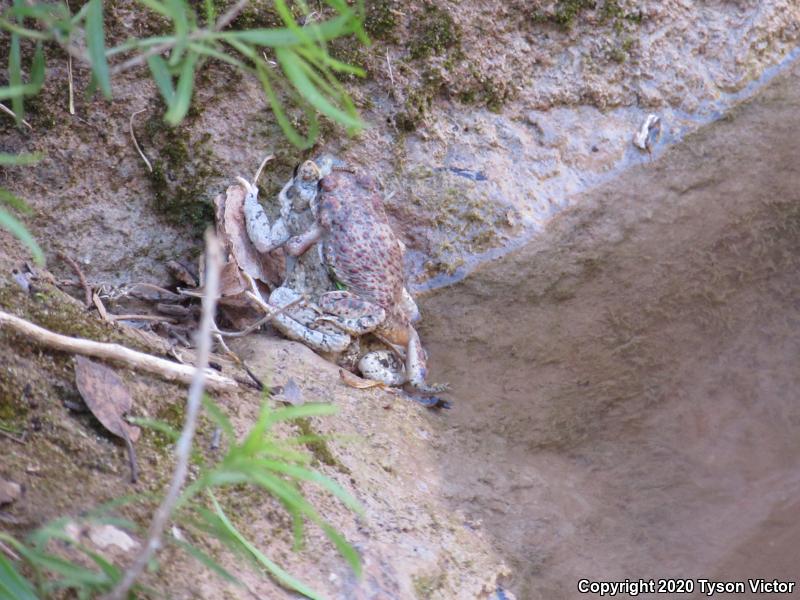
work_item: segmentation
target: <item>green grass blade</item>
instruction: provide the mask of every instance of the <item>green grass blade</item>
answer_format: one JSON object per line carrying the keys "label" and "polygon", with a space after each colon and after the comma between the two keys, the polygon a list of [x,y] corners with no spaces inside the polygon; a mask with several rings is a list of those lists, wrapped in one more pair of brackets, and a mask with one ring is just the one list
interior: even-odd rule
{"label": "green grass blade", "polygon": [[31,71],[30,73],[31,79],[30,84],[37,87],[37,91],[43,85],[45,76],[45,60],[43,48],[41,43],[37,43],[36,49],[32,61]]}
{"label": "green grass blade", "polygon": [[241,61],[226,53],[211,46],[197,42],[190,42],[188,46],[189,49],[199,54],[208,56],[232,65],[245,72],[253,74],[253,70]]}
{"label": "green grass blade", "polygon": [[6,229],[26,246],[30,250],[35,262],[39,265],[43,265],[45,261],[43,251],[36,241],[21,222],[5,210],[0,209],[0,228]]}
{"label": "green grass blade", "polygon": [[[22,85],[20,37],[20,35],[12,32],[8,63],[8,73],[9,83],[11,87]],[[22,95],[12,97],[12,109],[15,114],[16,125],[20,125],[24,116],[24,101]]]}
{"label": "green grass blade", "polygon": [[167,106],[171,106],[174,101],[175,93],[172,76],[166,63],[162,57],[158,55],[153,55],[147,58],[147,63],[156,84]]}
{"label": "green grass blade", "polygon": [[215,573],[223,579],[234,584],[241,585],[240,579],[238,579],[207,554],[202,551],[198,548],[186,542],[172,538],[171,542],[182,549],[211,571]]}
{"label": "green grass blade", "polygon": [[15,568],[13,564],[6,558],[4,554],[0,553],[0,598],[7,598],[17,600],[39,600],[30,582],[21,575]]}
{"label": "green grass blade", "polygon": [[106,50],[106,57],[109,58],[118,54],[128,52],[132,50],[140,50],[163,44],[174,44],[174,36],[155,36],[150,38],[138,39],[134,38]]}
{"label": "green grass blade", "polygon": [[268,558],[234,527],[220,506],[213,494],[209,492],[210,497],[217,515],[223,525],[228,531],[278,582],[289,588],[294,590],[312,600],[322,600],[322,596],[295,578],[275,563]]}
{"label": "green grass blade", "polygon": [[196,64],[199,56],[194,52],[189,52],[186,57],[181,67],[181,70],[176,88],[175,98],[165,116],[165,121],[170,125],[174,126],[181,122],[188,111],[192,97],[194,81],[194,73]]}
{"label": "green grass blade", "polygon": [[272,460],[264,459],[257,460],[258,464],[265,468],[275,472],[283,474],[295,479],[307,481],[315,483],[319,485],[341,500],[343,504],[361,516],[364,511],[363,507],[345,490],[335,481],[318,472],[299,466]]}
{"label": "green grass blade", "polygon": [[10,154],[0,152],[0,166],[28,166],[37,163],[42,157],[42,153],[32,153]]}
{"label": "green grass blade", "polygon": [[337,413],[339,409],[335,405],[319,403],[308,403],[297,406],[286,406],[271,411],[267,418],[267,424],[268,426],[278,422],[318,416],[329,416]]}
{"label": "green grass blade", "polygon": [[89,0],[89,7],[86,14],[86,41],[93,74],[104,96],[109,99],[111,98],[111,91],[110,72],[105,53],[105,39],[103,21],[103,9],[102,0]]}
{"label": "green grass blade", "polygon": [[333,527],[326,523],[321,523],[320,525],[328,538],[333,542],[339,552],[348,562],[355,573],[356,577],[360,578],[362,572],[360,556],[353,546]]}
{"label": "green grass blade", "polygon": [[235,433],[232,425],[228,417],[225,413],[213,400],[208,394],[204,394],[202,399],[203,405],[213,423],[214,423],[221,429],[228,440],[235,440]]}
{"label": "green grass blade", "polygon": [[[259,46],[276,48],[281,47],[291,47],[300,45],[301,41],[297,33],[288,28],[264,28],[230,32],[226,31],[213,34],[215,38],[230,42],[231,40],[255,44]],[[353,32],[357,26],[351,15],[341,15],[328,20],[321,24],[315,24],[315,30],[320,40],[328,41]]]}
{"label": "green grass blade", "polygon": [[165,422],[157,420],[138,417],[131,417],[127,420],[133,424],[142,427],[153,430],[164,435],[174,442],[180,437],[180,432]]}
{"label": "green grass blade", "polygon": [[318,110],[335,121],[350,128],[359,129],[363,127],[361,121],[342,111],[321,94],[315,85],[311,82],[301,64],[302,58],[290,50],[279,48],[276,52],[276,56],[286,76],[302,96],[313,106]]}
{"label": "green grass blade", "polygon": [[0,203],[10,206],[22,214],[29,214],[33,211],[27,203],[4,188],[0,188]]}
{"label": "green grass blade", "polygon": [[168,18],[172,18],[171,11],[163,3],[156,0],[137,0],[148,8]]}
{"label": "green grass blade", "polygon": [[365,71],[359,67],[342,62],[335,59],[328,54],[323,52],[312,52],[307,48],[299,47],[294,50],[311,62],[318,61],[337,71],[346,73],[362,77],[366,75]]}

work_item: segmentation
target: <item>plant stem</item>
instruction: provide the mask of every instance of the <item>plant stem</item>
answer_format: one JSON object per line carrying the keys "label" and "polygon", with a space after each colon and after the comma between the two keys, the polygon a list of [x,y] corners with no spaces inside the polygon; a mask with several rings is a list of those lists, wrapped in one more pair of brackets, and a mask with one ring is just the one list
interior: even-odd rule
{"label": "plant stem", "polygon": [[211,331],[214,321],[219,290],[220,267],[222,262],[220,244],[213,232],[209,229],[206,233],[206,274],[205,295],[203,299],[201,322],[197,334],[198,349],[196,371],[189,390],[185,421],[181,435],[176,445],[176,464],[168,491],[153,517],[148,533],[147,540],[138,556],[127,570],[118,585],[106,596],[104,600],[125,600],[131,588],[161,544],[161,537],[179,497],[187,476],[193,438],[200,409],[205,381],[205,369],[208,365],[212,342]]}

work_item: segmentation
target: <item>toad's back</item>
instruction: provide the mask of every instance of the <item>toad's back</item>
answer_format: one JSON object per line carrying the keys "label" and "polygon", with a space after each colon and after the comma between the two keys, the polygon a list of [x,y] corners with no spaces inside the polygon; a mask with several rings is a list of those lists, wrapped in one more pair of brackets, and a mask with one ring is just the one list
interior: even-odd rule
{"label": "toad's back", "polygon": [[325,230],[324,247],[326,261],[333,269],[337,279],[355,294],[372,301],[391,312],[401,297],[404,284],[403,273],[403,259],[399,243],[388,222],[377,187],[371,179],[345,171],[336,170],[321,181],[320,223]]}

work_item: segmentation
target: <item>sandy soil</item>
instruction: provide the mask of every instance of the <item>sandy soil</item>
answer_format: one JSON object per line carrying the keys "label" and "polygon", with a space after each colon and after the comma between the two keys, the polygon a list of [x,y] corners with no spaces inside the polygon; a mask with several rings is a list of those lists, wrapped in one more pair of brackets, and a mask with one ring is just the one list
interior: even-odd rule
{"label": "sandy soil", "polygon": [[796,65],[765,92],[718,123],[691,136],[657,162],[642,167],[580,199],[530,246],[501,260],[484,265],[462,283],[439,291],[424,301],[424,339],[433,357],[433,378],[453,381],[457,408],[443,424],[439,440],[448,451],[439,462],[450,504],[482,520],[497,549],[516,569],[510,587],[521,598],[575,598],[577,580],[674,577],[792,577],[800,566],[796,551],[800,530],[790,518],[800,487],[797,389],[799,374],[800,169],[797,164],[800,97],[800,66]]}

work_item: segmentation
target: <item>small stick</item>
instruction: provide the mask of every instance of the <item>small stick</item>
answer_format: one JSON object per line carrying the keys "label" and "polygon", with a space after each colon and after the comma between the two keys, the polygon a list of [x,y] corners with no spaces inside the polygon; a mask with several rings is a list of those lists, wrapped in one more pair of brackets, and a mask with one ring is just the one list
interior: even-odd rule
{"label": "small stick", "polygon": [[58,256],[68,263],[73,270],[77,275],[84,290],[85,296],[85,304],[87,308],[93,306],[93,299],[92,301],[93,294],[91,286],[88,283],[83,272],[77,263],[73,259],[63,252],[59,251]]}
{"label": "small stick", "polygon": [[[138,479],[138,463],[135,448],[131,440],[129,435],[125,432],[124,440],[126,444],[127,448],[131,477],[131,483],[137,483]],[[123,433],[126,430],[122,429]]]}
{"label": "small stick", "polygon": [[[55,333],[9,313],[0,311],[0,328],[5,326],[31,339],[37,343],[59,351],[74,353],[122,363],[132,368],[148,372],[169,380],[190,383],[196,371],[193,366],[177,364],[171,361],[136,351],[121,345],[71,337]],[[238,387],[235,381],[212,370],[207,370],[205,374],[208,387],[218,390],[230,390]]]}
{"label": "small stick", "polygon": [[71,115],[75,114],[74,100],[73,89],[73,78],[72,59],[72,55],[68,53],[68,108]]}
{"label": "small stick", "polygon": [[173,317],[158,315],[132,314],[114,315],[116,314],[108,314],[108,317],[113,321],[119,321],[123,320],[132,321],[151,321],[173,323],[173,324],[177,322]]}
{"label": "small stick", "polygon": [[[227,356],[235,363],[242,368],[251,379],[254,387],[260,391],[264,389],[264,383],[257,377],[253,373],[241,357],[229,348],[220,334],[213,331],[214,337]],[[216,329],[216,325],[214,325],[214,330]]]}
{"label": "small stick", "polygon": [[175,466],[167,492],[152,518],[146,541],[131,565],[127,568],[119,582],[104,598],[108,600],[122,600],[128,596],[128,592],[160,546],[162,534],[177,503],[188,474],[193,440],[198,416],[201,408],[204,386],[211,349],[211,330],[214,319],[219,292],[219,282],[222,259],[222,250],[216,237],[209,228],[206,234],[206,254],[208,258],[208,265],[206,295],[203,300],[201,321],[197,333],[198,354],[197,359],[198,368],[192,379],[188,395],[184,425],[175,448]]}
{"label": "small stick", "polygon": [[133,113],[132,113],[129,119],[129,130],[131,138],[136,149],[138,153],[145,163],[148,169],[151,173],[154,171],[150,162],[143,152],[139,145],[134,132],[133,123],[134,117],[139,114],[146,111],[148,109],[142,109]]}
{"label": "small stick", "polygon": [[[17,119],[17,115],[10,109],[6,106],[0,102],[0,110],[6,113],[11,116],[15,119]],[[33,130],[32,126],[26,120],[22,119],[21,121],[23,125],[27,126],[29,129]]]}
{"label": "small stick", "polygon": [[0,541],[0,549],[13,560],[17,561],[21,560],[20,556],[13,550],[7,545],[4,542]]}
{"label": "small stick", "polygon": [[266,307],[271,309],[266,315],[244,329],[240,331],[225,331],[215,328],[213,333],[220,336],[231,337],[243,337],[267,323],[279,315],[284,313],[304,301],[304,298],[299,298],[278,309],[274,309],[268,304],[262,302],[258,304],[264,311]]}
{"label": "small stick", "polygon": [[386,58],[388,69],[389,76],[393,87],[396,87],[395,81],[393,76],[393,72],[391,64],[389,52],[388,47],[386,53]]}
{"label": "small stick", "polygon": [[270,154],[263,159],[256,172],[253,181],[253,185],[257,187],[257,182],[265,165],[274,158],[274,154]]}
{"label": "small stick", "polygon": [[9,439],[19,444],[24,445],[26,441],[23,433],[23,437],[18,437],[10,433],[0,429],[0,435]]}
{"label": "small stick", "polygon": [[92,298],[93,302],[97,309],[102,319],[107,322],[110,322],[111,320],[108,314],[102,301],[97,293],[94,293]]}

